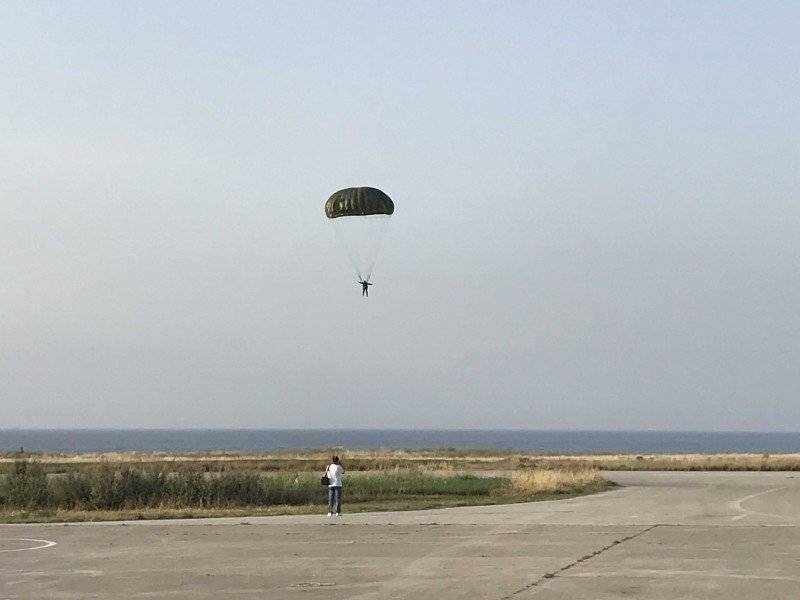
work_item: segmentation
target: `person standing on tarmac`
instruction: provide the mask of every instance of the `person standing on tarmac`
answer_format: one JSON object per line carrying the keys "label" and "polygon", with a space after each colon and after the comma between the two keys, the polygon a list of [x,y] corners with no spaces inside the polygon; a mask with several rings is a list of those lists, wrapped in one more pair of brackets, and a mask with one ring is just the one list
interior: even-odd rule
{"label": "person standing on tarmac", "polygon": [[339,517],[341,512],[342,490],[342,481],[344,473],[344,469],[341,464],[338,456],[333,455],[331,464],[327,467],[325,475],[329,478],[328,493],[328,504],[329,508],[328,517],[334,516]]}

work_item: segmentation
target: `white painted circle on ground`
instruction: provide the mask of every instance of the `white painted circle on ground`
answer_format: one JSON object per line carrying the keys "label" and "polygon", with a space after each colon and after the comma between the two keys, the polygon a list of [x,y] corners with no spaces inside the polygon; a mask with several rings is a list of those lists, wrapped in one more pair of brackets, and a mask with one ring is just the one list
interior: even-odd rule
{"label": "white painted circle on ground", "polygon": [[[51,547],[56,545],[56,542],[42,539],[20,538],[0,538],[0,553],[14,552],[18,552],[41,549]],[[15,546],[19,545],[24,547],[4,548],[2,546],[9,546],[7,545]],[[32,543],[35,545],[30,545]]]}

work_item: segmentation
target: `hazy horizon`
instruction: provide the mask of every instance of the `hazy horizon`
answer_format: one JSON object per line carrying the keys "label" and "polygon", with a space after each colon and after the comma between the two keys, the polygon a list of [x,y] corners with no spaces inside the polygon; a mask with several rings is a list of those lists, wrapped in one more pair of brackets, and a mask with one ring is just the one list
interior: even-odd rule
{"label": "hazy horizon", "polygon": [[[800,210],[799,5],[791,3],[340,3],[9,3],[0,8],[0,73],[8,84],[0,99],[0,396],[1,428],[419,428],[630,431],[800,431]],[[361,185],[379,187],[395,201],[392,228],[375,270],[369,299],[363,299],[323,212],[324,201],[337,189]]]}
{"label": "hazy horizon", "polygon": [[319,427],[194,427],[145,426],[141,427],[10,427],[0,428],[0,432],[5,431],[150,431],[248,431],[258,432],[279,431],[366,431],[391,431],[410,432],[414,431],[429,432],[467,432],[471,431],[480,432],[521,432],[606,433],[663,433],[760,434],[773,434],[800,435],[800,431],[784,430],[721,430],[699,429],[568,429],[549,428],[537,429],[507,427],[491,428],[469,427],[445,427],[429,428],[425,427],[403,428],[381,427],[335,427],[331,428]]}

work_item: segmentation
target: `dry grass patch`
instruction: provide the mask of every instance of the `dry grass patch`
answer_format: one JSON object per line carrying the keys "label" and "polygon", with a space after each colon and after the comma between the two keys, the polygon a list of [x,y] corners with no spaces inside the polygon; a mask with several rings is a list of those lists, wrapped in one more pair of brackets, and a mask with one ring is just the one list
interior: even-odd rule
{"label": "dry grass patch", "polygon": [[196,453],[140,452],[67,454],[50,453],[24,454],[11,453],[0,454],[0,476],[11,473],[15,462],[22,459],[33,459],[43,467],[48,474],[87,471],[99,464],[117,467],[127,465],[173,471],[184,470],[200,470],[207,473],[317,473],[324,469],[333,453],[346,457],[345,467],[350,475],[359,472],[395,472],[399,470],[414,469],[431,476],[449,476],[467,473],[507,473],[522,469],[559,469],[598,468],[603,470],[780,471],[800,471],[800,454],[643,454],[549,455],[502,451],[445,449],[405,450],[351,450],[338,448],[279,452],[200,452]]}
{"label": "dry grass patch", "polygon": [[604,470],[664,471],[800,471],[800,454],[754,454],[730,453],[728,454],[654,454],[632,455],[623,454],[566,456],[549,456],[531,457],[532,462],[536,467],[555,468],[594,467]]}
{"label": "dry grass patch", "polygon": [[602,476],[599,470],[595,468],[579,468],[575,469],[535,469],[515,471],[511,476],[507,492],[513,495],[524,496],[534,496],[544,494],[570,493],[575,491],[604,486],[608,483]]}

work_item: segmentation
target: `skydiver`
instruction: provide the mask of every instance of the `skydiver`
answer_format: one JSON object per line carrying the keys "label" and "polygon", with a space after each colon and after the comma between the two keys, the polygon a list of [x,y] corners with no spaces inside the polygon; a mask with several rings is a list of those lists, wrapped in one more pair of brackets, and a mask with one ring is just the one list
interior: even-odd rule
{"label": "skydiver", "polygon": [[362,297],[368,297],[369,293],[368,292],[368,286],[373,285],[373,284],[365,280],[359,280],[358,284],[361,284],[362,288]]}

